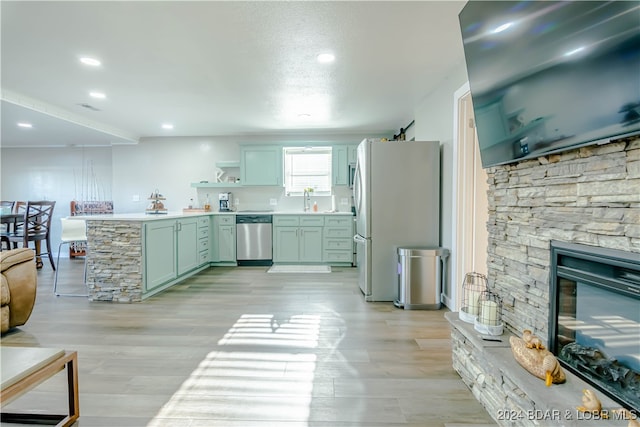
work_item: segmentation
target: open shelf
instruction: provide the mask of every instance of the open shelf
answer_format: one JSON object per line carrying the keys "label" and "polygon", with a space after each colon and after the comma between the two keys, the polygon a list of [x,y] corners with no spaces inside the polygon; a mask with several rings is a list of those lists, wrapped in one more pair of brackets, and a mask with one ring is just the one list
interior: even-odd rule
{"label": "open shelf", "polygon": [[216,167],[221,168],[239,168],[240,166],[240,162],[238,161],[217,161],[215,164]]}
{"label": "open shelf", "polygon": [[194,188],[228,188],[239,187],[242,185],[239,183],[217,182],[199,182],[197,183],[191,183],[191,187]]}

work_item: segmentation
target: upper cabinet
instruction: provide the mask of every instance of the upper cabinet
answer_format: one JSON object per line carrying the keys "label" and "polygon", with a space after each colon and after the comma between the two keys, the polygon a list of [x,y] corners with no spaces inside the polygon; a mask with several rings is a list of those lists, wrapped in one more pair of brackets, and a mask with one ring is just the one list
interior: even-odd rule
{"label": "upper cabinet", "polygon": [[[216,168],[225,173],[220,182],[208,182],[204,181],[190,184],[195,188],[206,188],[210,187],[229,188],[243,186],[284,186],[283,167],[283,145],[254,145],[248,144],[240,146],[240,161],[222,161],[216,162]],[[356,163],[356,156],[357,144],[337,144],[332,146],[332,186],[349,186],[349,165]],[[240,177],[239,183],[229,177]]]}
{"label": "upper cabinet", "polygon": [[355,164],[357,161],[357,150],[358,144],[351,144],[347,146],[348,148],[348,163],[351,164]]}
{"label": "upper cabinet", "polygon": [[283,184],[282,161],[282,146],[274,145],[244,145],[240,147],[240,171],[241,179],[240,181],[243,186],[251,185],[256,186],[280,186]]}
{"label": "upper cabinet", "polygon": [[332,185],[337,186],[344,186],[348,185],[348,145],[334,145],[332,149],[332,173],[333,177],[332,181]]}
{"label": "upper cabinet", "polygon": [[344,186],[349,185],[349,164],[355,164],[357,160],[357,144],[350,144],[348,145],[334,145],[332,149],[333,156],[332,171],[333,178],[332,182],[334,186]]}

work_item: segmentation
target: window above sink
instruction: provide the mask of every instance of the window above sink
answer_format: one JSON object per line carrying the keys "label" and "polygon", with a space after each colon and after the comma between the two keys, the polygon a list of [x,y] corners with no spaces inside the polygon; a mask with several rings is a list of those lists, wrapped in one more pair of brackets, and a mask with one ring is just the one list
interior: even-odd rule
{"label": "window above sink", "polygon": [[332,176],[332,147],[328,146],[316,147],[309,146],[305,147],[283,147],[284,169],[284,179],[285,193],[289,196],[303,196],[306,189],[313,189],[314,196],[327,196],[331,195]]}

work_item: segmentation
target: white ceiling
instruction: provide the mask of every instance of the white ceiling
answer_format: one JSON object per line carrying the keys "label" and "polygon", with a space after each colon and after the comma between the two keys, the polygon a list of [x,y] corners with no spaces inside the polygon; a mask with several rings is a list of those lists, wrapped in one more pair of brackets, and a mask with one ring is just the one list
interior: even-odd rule
{"label": "white ceiling", "polygon": [[[65,145],[99,145],[137,141],[144,137],[169,136],[260,135],[393,134],[413,119],[414,109],[464,59],[457,15],[466,1],[361,2],[167,1],[45,2],[1,1],[2,26],[2,147]],[[93,56],[103,61],[101,67],[91,68],[79,63],[80,56]],[[315,57],[322,52],[332,52],[337,58],[332,64],[319,64]],[[87,93],[96,89],[107,94],[106,100],[91,99]],[[30,130],[16,127],[18,120],[34,123]],[[175,125],[170,132],[160,127],[166,121]],[[100,111],[89,110],[79,104],[88,104]]]}

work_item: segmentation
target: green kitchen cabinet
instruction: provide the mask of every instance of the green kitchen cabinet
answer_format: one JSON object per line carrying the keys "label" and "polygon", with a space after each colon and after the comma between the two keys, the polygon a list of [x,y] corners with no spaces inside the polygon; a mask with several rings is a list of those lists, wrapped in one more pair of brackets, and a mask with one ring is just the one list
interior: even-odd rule
{"label": "green kitchen cabinet", "polygon": [[216,215],[214,218],[214,228],[215,232],[213,261],[218,262],[236,262],[236,232],[235,215]]}
{"label": "green kitchen cabinet", "polygon": [[322,262],[322,227],[300,227],[299,250],[299,262]]}
{"label": "green kitchen cabinet", "polygon": [[357,161],[357,150],[358,144],[350,144],[347,149],[348,151],[348,163],[351,164],[355,164]]}
{"label": "green kitchen cabinet", "polygon": [[199,242],[197,228],[197,218],[185,218],[176,221],[177,227],[177,272],[179,276],[198,267],[200,263],[199,250]]}
{"label": "green kitchen cabinet", "polygon": [[348,145],[334,145],[332,149],[332,186],[344,186],[348,185]]}
{"label": "green kitchen cabinet", "polygon": [[280,226],[274,226],[273,231],[273,262],[299,262],[299,246],[298,227]]}
{"label": "green kitchen cabinet", "polygon": [[210,250],[211,242],[212,237],[210,231],[211,216],[203,216],[197,218],[198,224],[198,229],[197,227],[198,237],[199,267],[200,266],[210,263],[211,254]]}
{"label": "green kitchen cabinet", "polygon": [[241,179],[240,183],[244,186],[279,186],[283,185],[282,152],[282,146],[274,145],[242,145],[240,148],[240,171]]}
{"label": "green kitchen cabinet", "polygon": [[323,261],[330,264],[349,265],[353,263],[353,246],[354,224],[352,216],[325,216],[325,226],[323,232]]}
{"label": "green kitchen cabinet", "polygon": [[322,262],[322,227],[277,227],[274,227],[274,245],[273,262]]}
{"label": "green kitchen cabinet", "polygon": [[273,221],[273,260],[275,263],[292,262],[322,262],[322,240],[324,220],[324,216],[306,215],[299,216],[289,215],[274,216]]}
{"label": "green kitchen cabinet", "polygon": [[154,221],[145,225],[145,257],[145,291],[149,291],[170,281],[177,278],[177,240],[176,229],[177,225],[175,220],[168,220],[164,221]]}
{"label": "green kitchen cabinet", "polygon": [[144,253],[144,270],[145,274],[144,287],[144,292],[153,291],[195,270],[203,265],[202,258],[202,243],[198,231],[198,217],[192,217],[173,220],[163,220],[151,221],[145,224]]}

